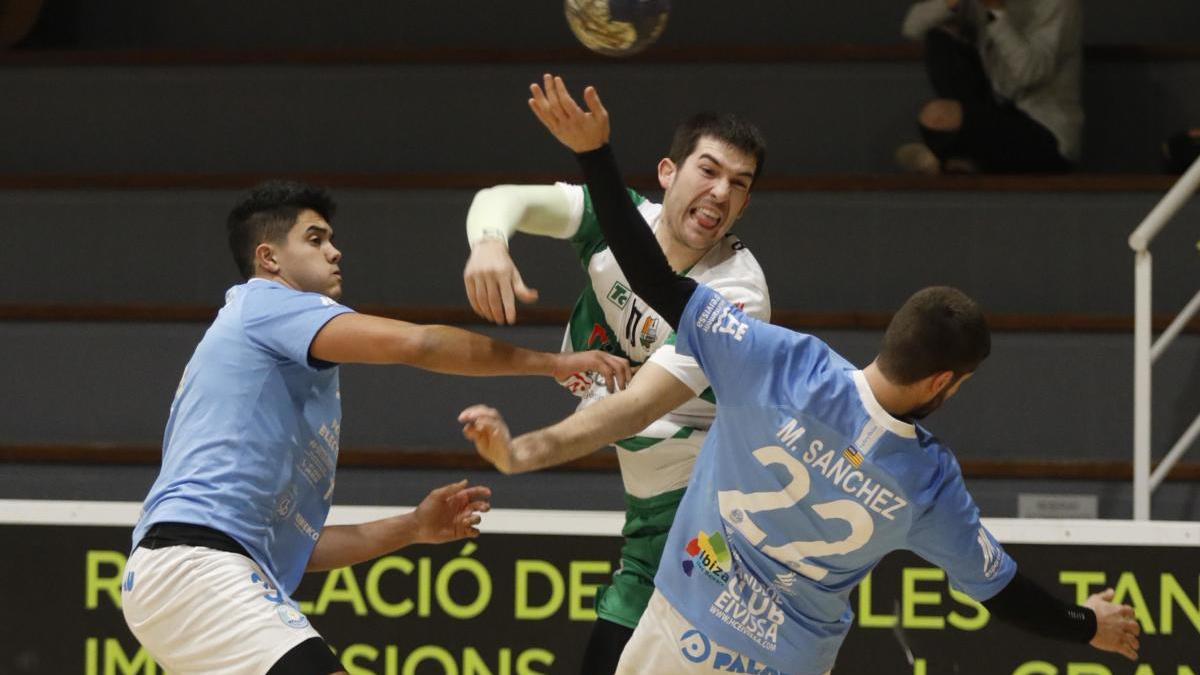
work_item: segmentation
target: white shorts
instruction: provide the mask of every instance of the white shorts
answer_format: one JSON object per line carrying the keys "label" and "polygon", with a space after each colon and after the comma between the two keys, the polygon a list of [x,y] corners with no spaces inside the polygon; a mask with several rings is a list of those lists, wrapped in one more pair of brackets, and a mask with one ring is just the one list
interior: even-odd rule
{"label": "white shorts", "polygon": [[123,611],[128,626],[150,655],[172,675],[219,673],[226,675],[263,675],[285,654],[301,642],[319,635],[301,612],[290,605],[284,595],[270,584],[256,562],[239,554],[192,546],[171,546],[157,549],[137,548],[128,559],[122,586]]}
{"label": "white shorts", "polygon": [[[657,675],[712,675],[718,672],[755,672],[774,673],[773,669],[751,670],[752,659],[720,645],[695,628],[679,612],[674,609],[659,591],[655,590],[630,640],[623,651],[615,675],[640,675],[650,673]],[[762,669],[765,664],[753,664],[757,668]]]}

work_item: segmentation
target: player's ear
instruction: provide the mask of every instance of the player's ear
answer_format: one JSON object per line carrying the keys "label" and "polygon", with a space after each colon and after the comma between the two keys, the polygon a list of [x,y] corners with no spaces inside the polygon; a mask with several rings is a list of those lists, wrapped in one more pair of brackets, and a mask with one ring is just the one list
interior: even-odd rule
{"label": "player's ear", "polygon": [[663,190],[668,189],[673,183],[674,178],[676,174],[677,168],[674,162],[669,158],[662,158],[658,165],[658,178],[660,186]]}
{"label": "player's ear", "polygon": [[953,370],[946,370],[935,373],[927,378],[928,386],[928,392],[931,397],[939,394],[952,384],[956,375]]}
{"label": "player's ear", "polygon": [[745,200],[742,205],[741,209],[737,215],[739,219],[744,215],[750,206],[752,194],[747,193]]}
{"label": "player's ear", "polygon": [[279,265],[276,259],[274,247],[270,243],[264,242],[258,245],[255,250],[255,267],[265,272],[275,274],[279,272]]}

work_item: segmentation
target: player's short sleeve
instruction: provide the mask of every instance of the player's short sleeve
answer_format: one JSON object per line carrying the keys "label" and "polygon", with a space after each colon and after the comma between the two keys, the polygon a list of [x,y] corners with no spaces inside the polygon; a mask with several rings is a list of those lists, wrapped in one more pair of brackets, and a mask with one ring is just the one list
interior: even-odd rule
{"label": "player's short sleeve", "polygon": [[782,401],[793,382],[812,377],[823,357],[827,357],[828,348],[816,338],[766,323],[748,315],[708,286],[700,283],[692,296],[681,317],[676,339],[676,352],[694,358],[711,384],[717,399],[723,403]]}
{"label": "player's short sleeve", "polygon": [[249,340],[255,345],[281,359],[291,361],[315,370],[333,365],[310,357],[309,352],[312,341],[324,325],[333,317],[354,311],[324,295],[296,291],[278,286],[265,284],[248,292],[242,307],[242,326]]}
{"label": "player's short sleeve", "polygon": [[[716,291],[725,299],[751,317],[763,321],[769,321],[770,315],[769,301],[764,288],[749,280],[730,278],[724,278],[708,282],[709,287]],[[679,353],[676,347],[678,336],[676,332],[668,338],[665,344],[656,350],[648,360],[665,369],[699,395],[710,387],[709,380],[695,359]]]}
{"label": "player's short sleeve", "polygon": [[709,382],[696,360],[690,357],[679,353],[674,343],[669,341],[656,349],[647,361],[661,367],[687,386],[697,395],[698,395],[709,387]]}
{"label": "player's short sleeve", "polygon": [[[578,213],[579,226],[575,233],[569,240],[585,268],[593,255],[606,248],[607,244],[602,233],[591,197],[587,187],[558,183],[565,190],[569,190],[572,218]],[[636,207],[646,202],[646,198],[632,190],[628,191]]]}
{"label": "player's short sleeve", "polygon": [[953,585],[977,601],[987,600],[1004,588],[1016,573],[1016,564],[981,522],[978,508],[966,487],[958,464],[947,450],[941,458],[938,475],[921,499],[930,505],[914,522],[909,534],[909,545],[913,552],[946,571]]}

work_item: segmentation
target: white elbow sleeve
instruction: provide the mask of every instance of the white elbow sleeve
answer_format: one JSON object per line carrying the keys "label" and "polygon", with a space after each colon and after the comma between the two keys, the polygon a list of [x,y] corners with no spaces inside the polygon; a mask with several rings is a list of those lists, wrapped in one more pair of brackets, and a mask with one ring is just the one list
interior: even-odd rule
{"label": "white elbow sleeve", "polygon": [[507,242],[515,232],[520,231],[532,234],[560,238],[569,238],[579,228],[578,218],[574,217],[570,199],[561,187],[553,185],[539,186],[501,185],[478,191],[468,211],[466,227],[468,242],[472,248],[480,241],[487,239],[497,239]]}

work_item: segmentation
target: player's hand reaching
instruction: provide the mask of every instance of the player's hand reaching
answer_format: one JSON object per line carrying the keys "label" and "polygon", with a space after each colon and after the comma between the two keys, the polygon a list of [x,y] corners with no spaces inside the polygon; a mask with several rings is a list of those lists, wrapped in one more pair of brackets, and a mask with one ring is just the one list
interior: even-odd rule
{"label": "player's hand reaching", "polygon": [[465,538],[476,538],[480,533],[476,527],[481,521],[480,513],[490,511],[490,489],[485,486],[468,486],[466,479],[440,487],[430,492],[416,508],[415,517],[418,524],[417,540],[422,543],[438,544]]}
{"label": "player's hand reaching", "polygon": [[519,271],[508,252],[507,246],[502,240],[486,239],[477,243],[473,249],[463,272],[465,288],[472,309],[481,317],[498,325],[516,323],[516,301],[533,304],[538,298],[538,291],[525,286]]}
{"label": "player's hand reaching", "polygon": [[529,85],[532,96],[528,101],[529,106],[537,118],[558,140],[576,153],[582,153],[600,148],[609,142],[610,132],[609,116],[594,87],[588,86],[584,91],[584,99],[589,111],[584,111],[569,94],[561,77],[544,74],[541,87],[536,83]]}
{"label": "player's hand reaching", "polygon": [[464,425],[463,432],[464,437],[475,443],[478,454],[495,466],[501,473],[510,474],[516,470],[511,434],[503,418],[496,409],[482,405],[475,405],[461,412],[457,420]]}
{"label": "player's hand reaching", "polygon": [[1091,595],[1084,604],[1095,612],[1097,621],[1097,633],[1089,644],[1100,650],[1118,653],[1133,661],[1137,661],[1137,653],[1140,646],[1138,636],[1140,632],[1140,625],[1134,618],[1134,610],[1130,607],[1113,603],[1114,590],[1110,588],[1102,592]]}
{"label": "player's hand reaching", "polygon": [[600,350],[592,350],[580,352],[565,352],[558,354],[553,376],[561,382],[581,373],[597,373],[603,376],[607,390],[611,393],[625,389],[632,377],[633,371],[627,359],[615,356]]}

